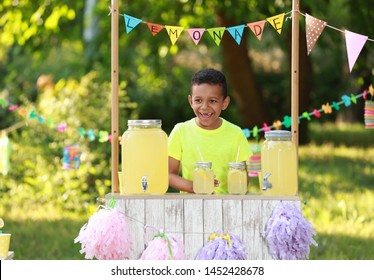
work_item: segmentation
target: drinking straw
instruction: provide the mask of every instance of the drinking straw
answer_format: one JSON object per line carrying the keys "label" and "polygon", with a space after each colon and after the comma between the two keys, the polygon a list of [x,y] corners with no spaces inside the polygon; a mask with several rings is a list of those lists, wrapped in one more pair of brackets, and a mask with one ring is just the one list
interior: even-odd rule
{"label": "drinking straw", "polygon": [[240,146],[238,146],[238,150],[236,158],[236,162],[238,162],[238,160],[240,152]]}
{"label": "drinking straw", "polygon": [[201,158],[202,162],[205,162],[201,152],[198,146],[197,145],[197,150]]}

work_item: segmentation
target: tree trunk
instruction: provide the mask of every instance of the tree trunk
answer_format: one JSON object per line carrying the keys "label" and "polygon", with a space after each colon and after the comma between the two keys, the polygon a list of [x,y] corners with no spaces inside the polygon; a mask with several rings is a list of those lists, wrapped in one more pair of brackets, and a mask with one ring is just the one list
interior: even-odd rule
{"label": "tree trunk", "polygon": [[[262,123],[267,121],[267,116],[266,111],[264,108],[264,102],[256,81],[253,72],[248,54],[247,43],[247,33],[243,32],[243,36],[240,46],[225,32],[221,44],[223,51],[224,62],[227,69],[227,74],[229,83],[232,90],[232,96],[236,101],[241,119],[244,126],[250,128],[256,125],[260,127]],[[219,26],[234,26],[237,24],[232,20],[228,19],[223,12],[216,13],[217,22]]]}

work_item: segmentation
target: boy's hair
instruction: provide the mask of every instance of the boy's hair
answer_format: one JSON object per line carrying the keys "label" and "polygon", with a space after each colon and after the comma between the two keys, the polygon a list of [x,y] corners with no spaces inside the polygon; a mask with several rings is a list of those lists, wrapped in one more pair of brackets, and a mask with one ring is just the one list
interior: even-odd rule
{"label": "boy's hair", "polygon": [[192,86],[194,85],[198,85],[206,83],[208,84],[221,86],[222,90],[223,96],[225,99],[228,95],[227,90],[227,84],[226,79],[223,73],[217,70],[210,68],[206,68],[195,73],[191,81],[191,95],[192,93]]}

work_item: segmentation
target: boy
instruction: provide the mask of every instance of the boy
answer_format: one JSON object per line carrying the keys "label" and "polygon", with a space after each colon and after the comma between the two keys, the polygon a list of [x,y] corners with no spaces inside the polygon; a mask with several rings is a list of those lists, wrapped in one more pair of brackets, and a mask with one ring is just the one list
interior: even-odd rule
{"label": "boy", "polygon": [[[230,102],[230,98],[227,94],[227,85],[225,76],[219,71],[208,68],[198,72],[192,77],[191,84],[191,91],[188,97],[188,101],[196,117],[185,122],[177,124],[169,135],[169,185],[178,190],[185,192],[193,193],[193,172],[195,168],[195,163],[203,160],[212,162],[212,168],[216,177],[215,184],[215,193],[219,194],[223,194],[227,193],[227,182],[228,162],[245,161],[251,156],[251,152],[249,144],[242,130],[237,126],[220,117],[221,112],[227,108]],[[182,177],[178,175],[181,166]]]}

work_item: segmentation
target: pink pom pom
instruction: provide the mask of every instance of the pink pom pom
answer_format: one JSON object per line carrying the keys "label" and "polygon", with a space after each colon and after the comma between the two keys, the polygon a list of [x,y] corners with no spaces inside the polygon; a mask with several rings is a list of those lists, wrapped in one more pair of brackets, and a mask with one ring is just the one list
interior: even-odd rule
{"label": "pink pom pom", "polygon": [[180,242],[177,238],[170,234],[167,235],[163,233],[154,236],[154,239],[149,242],[147,248],[143,252],[139,260],[170,260],[168,259],[177,260],[182,260],[186,259],[184,252],[184,247],[181,241]]}
{"label": "pink pom pom", "polygon": [[100,260],[113,260],[128,259],[131,251],[131,241],[128,230],[127,224],[125,219],[125,215],[115,208],[113,209],[106,209],[101,209],[90,217],[88,223],[82,227],[79,234],[74,241],[75,243],[80,242],[82,246],[81,247],[80,253],[85,253],[85,259],[91,259],[95,257]]}

